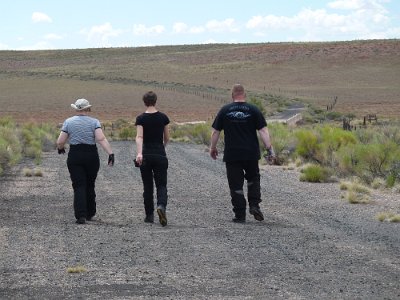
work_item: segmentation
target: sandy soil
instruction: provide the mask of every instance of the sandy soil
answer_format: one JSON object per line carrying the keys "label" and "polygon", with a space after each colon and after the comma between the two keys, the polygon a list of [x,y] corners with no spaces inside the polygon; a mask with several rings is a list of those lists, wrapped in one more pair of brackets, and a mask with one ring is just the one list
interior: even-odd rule
{"label": "sandy soil", "polygon": [[[143,222],[142,186],[138,169],[131,165],[135,146],[130,142],[112,142],[117,159],[114,168],[106,167],[106,155],[101,151],[102,165],[97,181],[98,215],[99,220],[82,225],[75,224],[72,208],[72,189],[65,161],[67,156],[59,156],[56,152],[46,153],[42,165],[43,177],[26,177],[21,174],[22,167],[34,167],[28,163],[22,164],[0,179],[0,299],[400,299],[400,224],[380,222],[375,219],[376,214],[383,211],[399,211],[399,202],[394,194],[373,194],[374,203],[364,205],[352,205],[342,200],[338,183],[316,184],[300,182],[298,172],[270,166],[262,168],[262,207],[266,220],[258,223],[249,215],[246,224],[231,223],[232,214],[224,165],[221,160],[212,161],[202,146],[173,143],[167,148],[170,160],[169,185],[168,227],[162,227],[159,223],[147,224]],[[80,273],[68,273],[67,268],[81,266],[87,271]]]}

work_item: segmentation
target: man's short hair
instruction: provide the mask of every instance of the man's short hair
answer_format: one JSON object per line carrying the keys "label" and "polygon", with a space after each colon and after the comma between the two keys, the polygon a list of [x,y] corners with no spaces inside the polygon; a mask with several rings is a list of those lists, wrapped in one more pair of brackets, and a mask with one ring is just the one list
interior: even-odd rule
{"label": "man's short hair", "polygon": [[237,96],[244,95],[245,93],[243,85],[239,84],[235,84],[232,89],[232,97],[235,98]]}
{"label": "man's short hair", "polygon": [[145,93],[143,97],[143,101],[146,106],[155,106],[157,99],[157,95],[152,91],[148,91],[150,92]]}

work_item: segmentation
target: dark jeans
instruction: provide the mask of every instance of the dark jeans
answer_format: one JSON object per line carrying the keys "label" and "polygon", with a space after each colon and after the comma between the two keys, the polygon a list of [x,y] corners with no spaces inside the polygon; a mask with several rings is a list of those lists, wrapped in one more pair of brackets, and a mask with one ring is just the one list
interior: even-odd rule
{"label": "dark jeans", "polygon": [[258,160],[247,160],[245,161],[226,162],[227,175],[230,191],[231,196],[231,200],[233,207],[233,211],[237,217],[244,217],[246,214],[246,201],[243,188],[245,178],[247,181],[248,200],[250,208],[251,206],[259,207],[259,203],[261,202],[260,181],[260,176],[259,171]]}
{"label": "dark jeans", "polygon": [[95,182],[100,166],[99,156],[95,145],[71,145],[68,155],[67,164],[71,179],[74,192],[74,199],[73,206],[76,219],[78,219],[82,217],[89,218],[96,214],[96,205]]}
{"label": "dark jeans", "polygon": [[150,215],[154,213],[154,182],[156,186],[157,202],[157,206],[161,205],[166,209],[168,197],[167,192],[167,178],[168,160],[166,156],[160,155],[154,154],[156,155],[144,155],[144,162],[140,168],[144,189],[143,195],[144,201],[144,206],[146,215]]}

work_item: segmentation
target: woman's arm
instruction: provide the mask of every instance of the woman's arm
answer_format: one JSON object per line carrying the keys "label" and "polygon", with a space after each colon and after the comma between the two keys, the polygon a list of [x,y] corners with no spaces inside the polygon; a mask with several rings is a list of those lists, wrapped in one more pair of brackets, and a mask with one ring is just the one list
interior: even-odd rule
{"label": "woman's arm", "polygon": [[137,129],[136,142],[137,153],[136,160],[139,165],[141,165],[143,160],[142,150],[143,148],[143,126],[141,125],[137,125]]}
{"label": "woman's arm", "polygon": [[114,153],[113,152],[112,149],[101,128],[97,128],[95,131],[95,138],[96,142],[100,144],[102,147],[109,155]]}
{"label": "woman's arm", "polygon": [[65,144],[68,138],[68,134],[66,132],[62,131],[61,131],[56,143],[57,145],[57,149],[62,150],[60,149],[64,149]]}
{"label": "woman's arm", "polygon": [[163,140],[164,147],[166,146],[169,141],[170,136],[169,133],[169,129],[168,125],[165,125],[164,129]]}

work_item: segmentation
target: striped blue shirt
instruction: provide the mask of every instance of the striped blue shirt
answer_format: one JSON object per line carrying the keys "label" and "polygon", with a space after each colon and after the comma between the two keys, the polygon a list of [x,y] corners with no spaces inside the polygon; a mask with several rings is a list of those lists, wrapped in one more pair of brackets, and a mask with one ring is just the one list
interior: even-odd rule
{"label": "striped blue shirt", "polygon": [[95,137],[95,131],[97,128],[101,128],[101,124],[97,119],[87,116],[74,116],[65,120],[61,129],[61,130],[69,135],[69,142],[71,145],[84,144],[92,145],[96,144]]}

